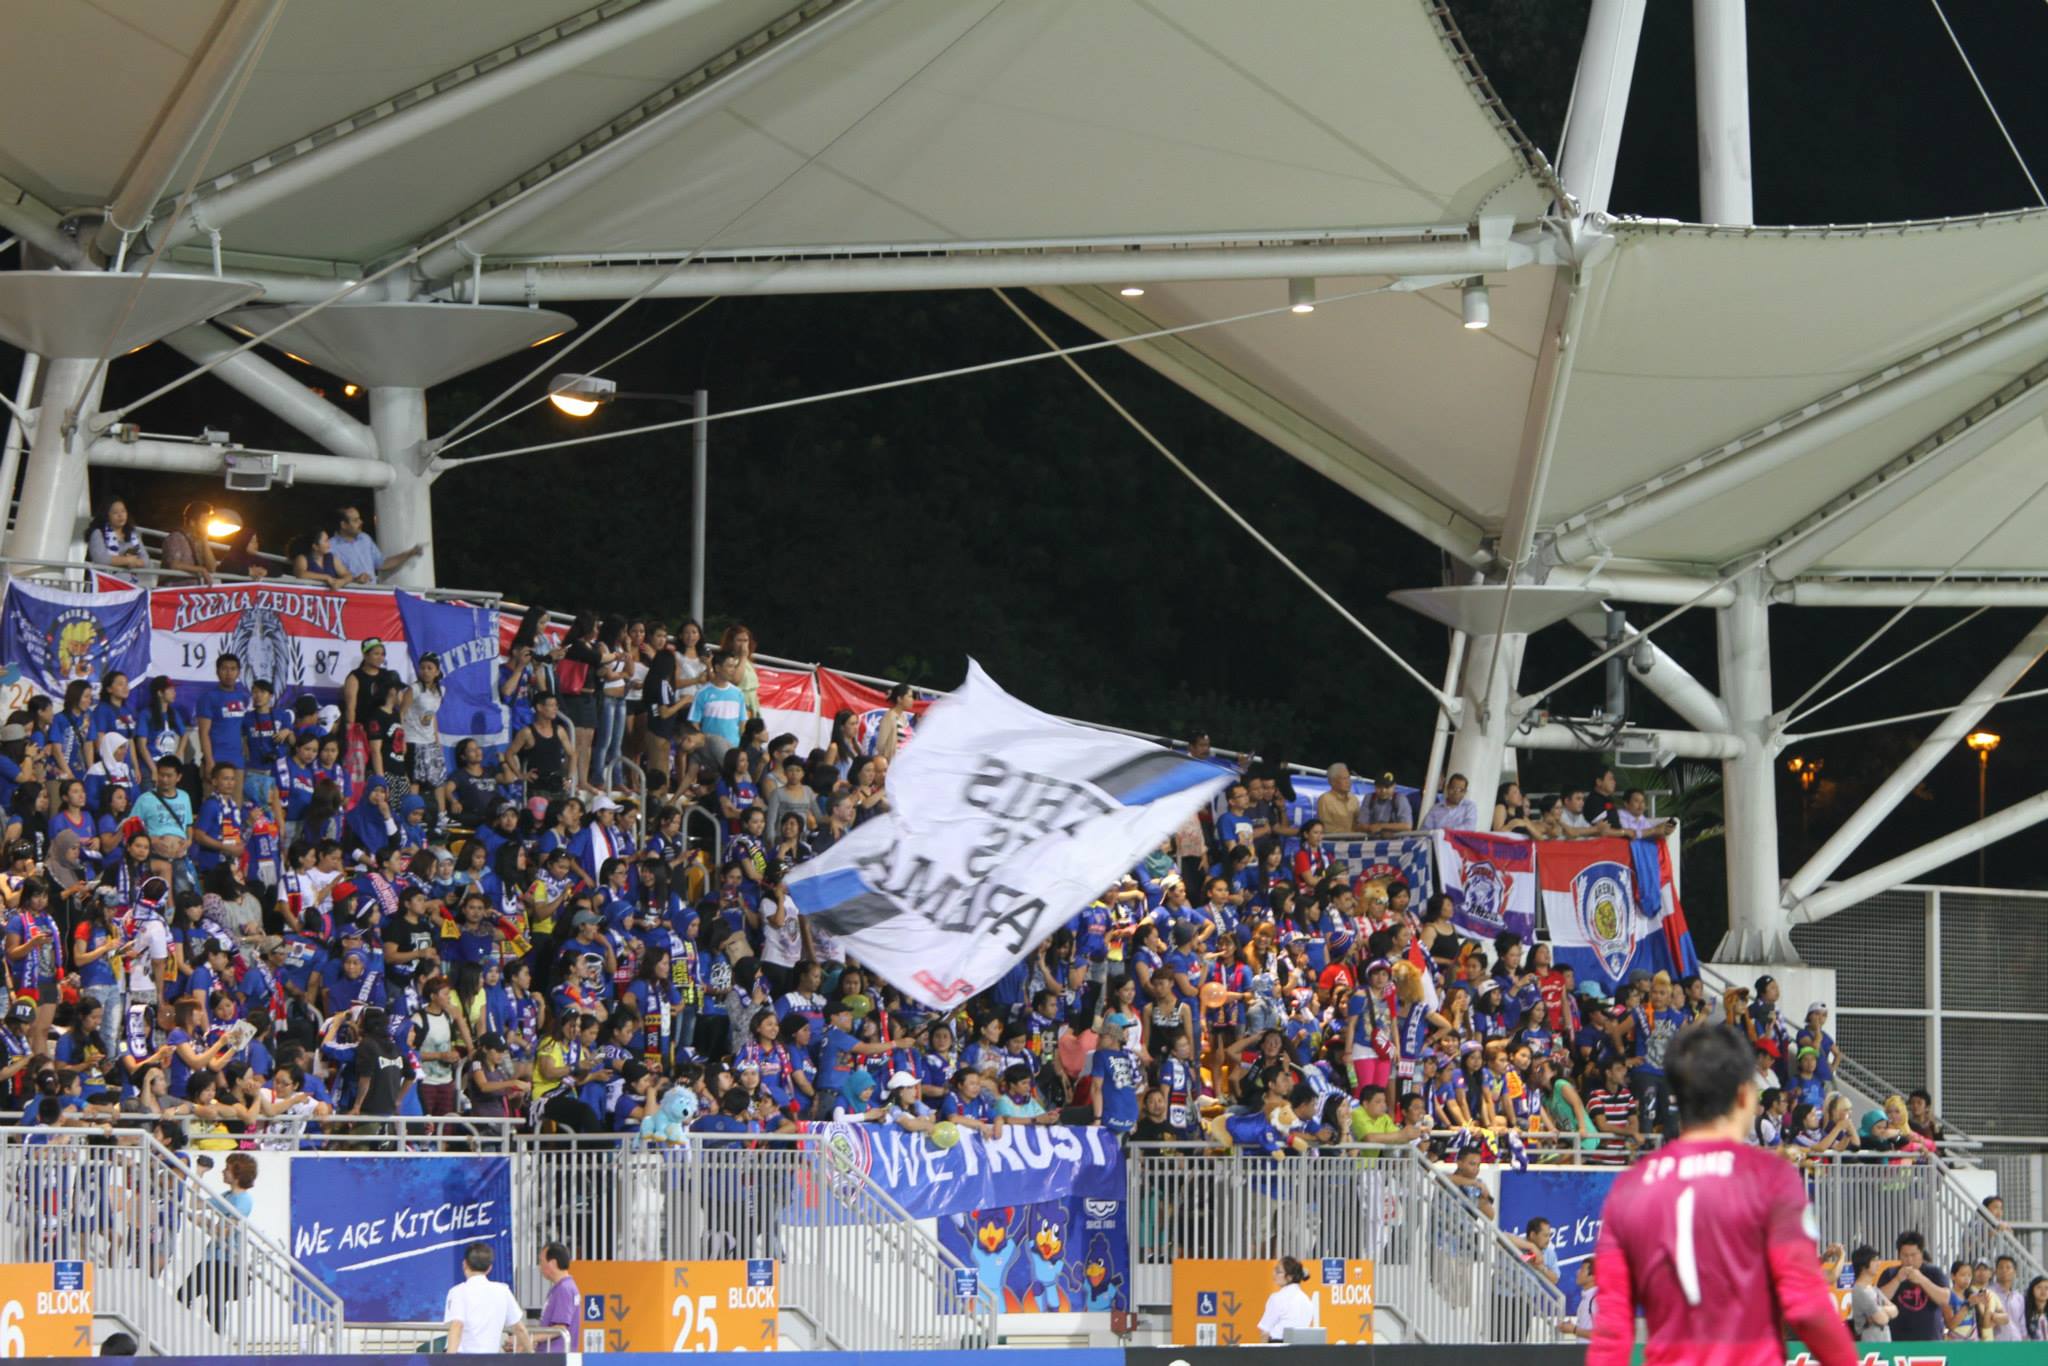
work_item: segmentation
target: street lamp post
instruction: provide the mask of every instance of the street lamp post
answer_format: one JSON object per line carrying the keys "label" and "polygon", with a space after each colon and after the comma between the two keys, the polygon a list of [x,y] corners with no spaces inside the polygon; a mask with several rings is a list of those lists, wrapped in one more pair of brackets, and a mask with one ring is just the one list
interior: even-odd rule
{"label": "street lamp post", "polygon": [[[1966,736],[1965,743],[1977,755],[1979,762],[1978,801],[1978,818],[1980,822],[1986,818],[1988,766],[1992,752],[1999,746],[2002,736],[1986,731],[1975,731]],[[1986,851],[1981,846],[1978,851],[1978,882],[1981,887],[1988,885],[1986,873]]]}
{"label": "street lamp post", "polygon": [[594,414],[600,406],[620,400],[631,400],[690,405],[695,419],[691,431],[692,469],[690,615],[702,628],[705,618],[705,593],[708,490],[708,391],[699,388],[688,395],[664,393],[619,392],[616,382],[591,375],[565,373],[555,376],[550,385],[549,400],[563,414],[580,419]]}

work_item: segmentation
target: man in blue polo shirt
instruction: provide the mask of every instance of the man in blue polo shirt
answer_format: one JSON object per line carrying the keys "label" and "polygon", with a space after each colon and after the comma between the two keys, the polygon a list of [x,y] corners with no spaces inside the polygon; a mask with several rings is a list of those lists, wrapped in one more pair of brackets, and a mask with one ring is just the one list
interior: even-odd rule
{"label": "man in blue polo shirt", "polygon": [[247,823],[246,813],[240,797],[241,775],[238,765],[224,759],[213,767],[209,794],[201,808],[192,832],[192,861],[198,872],[205,873],[225,861],[238,870],[242,860]]}
{"label": "man in blue polo shirt", "polygon": [[204,774],[209,780],[216,764],[234,765],[239,771],[247,762],[243,726],[253,706],[252,693],[240,683],[241,663],[235,653],[223,652],[216,659],[217,686],[202,693],[198,700],[196,711]]}

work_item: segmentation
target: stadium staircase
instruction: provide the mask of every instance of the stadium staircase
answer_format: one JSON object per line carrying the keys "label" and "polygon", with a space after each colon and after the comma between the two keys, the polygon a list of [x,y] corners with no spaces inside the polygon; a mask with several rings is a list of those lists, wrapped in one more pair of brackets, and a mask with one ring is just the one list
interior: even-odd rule
{"label": "stadium staircase", "polygon": [[210,1356],[327,1354],[341,1350],[341,1300],[279,1246],[226,1207],[206,1188],[197,1169],[147,1136],[125,1136],[116,1144],[79,1129],[20,1129],[0,1140],[0,1186],[12,1208],[24,1214],[0,1228],[0,1262],[80,1261],[92,1266],[95,1316],[104,1324],[136,1335],[143,1351],[157,1355]]}

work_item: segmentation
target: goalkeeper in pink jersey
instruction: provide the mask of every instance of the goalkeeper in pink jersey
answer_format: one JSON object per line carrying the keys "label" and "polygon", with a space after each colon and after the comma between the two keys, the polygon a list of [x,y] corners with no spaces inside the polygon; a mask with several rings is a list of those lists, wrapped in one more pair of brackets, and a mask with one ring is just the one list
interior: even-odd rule
{"label": "goalkeeper in pink jersey", "polygon": [[1735,1029],[1719,1025],[1688,1027],[1673,1040],[1663,1060],[1683,1128],[1678,1139],[1644,1156],[1614,1184],[1605,1205],[1594,1270],[1599,1291],[1586,1366],[1629,1366],[1639,1309],[1649,1322],[1645,1366],[1783,1366],[1786,1339],[1797,1337],[1823,1366],[1854,1366],[1857,1354],[1818,1267],[1817,1233],[1800,1176],[1791,1162],[1747,1144],[1759,1107],[1752,1047]]}

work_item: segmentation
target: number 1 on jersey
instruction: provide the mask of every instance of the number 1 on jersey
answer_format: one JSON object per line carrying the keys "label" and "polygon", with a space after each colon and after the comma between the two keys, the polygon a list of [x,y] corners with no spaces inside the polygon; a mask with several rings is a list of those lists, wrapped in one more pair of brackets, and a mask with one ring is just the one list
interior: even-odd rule
{"label": "number 1 on jersey", "polygon": [[1689,1186],[1679,1194],[1675,1203],[1675,1269],[1683,1293],[1689,1305],[1696,1307],[1703,1303],[1694,1235],[1694,1217],[1697,1191]]}

